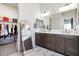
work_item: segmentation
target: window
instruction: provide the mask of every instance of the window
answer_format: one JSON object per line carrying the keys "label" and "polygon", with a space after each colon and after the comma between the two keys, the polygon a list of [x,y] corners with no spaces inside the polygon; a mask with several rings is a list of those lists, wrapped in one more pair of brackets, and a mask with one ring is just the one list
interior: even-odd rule
{"label": "window", "polygon": [[73,29],[73,18],[68,18],[70,19],[64,19],[64,29]]}

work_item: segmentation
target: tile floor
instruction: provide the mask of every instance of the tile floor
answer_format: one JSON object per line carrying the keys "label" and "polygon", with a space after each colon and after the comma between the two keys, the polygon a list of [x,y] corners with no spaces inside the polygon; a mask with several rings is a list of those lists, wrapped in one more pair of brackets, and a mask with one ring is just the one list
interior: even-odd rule
{"label": "tile floor", "polygon": [[[63,55],[58,53],[44,48],[37,46],[35,48],[28,50],[24,52],[24,56],[65,56]],[[12,43],[10,44],[5,45],[1,46],[0,47],[0,56],[22,56],[21,53],[18,53],[16,47],[16,43]]]}
{"label": "tile floor", "polygon": [[[29,50],[24,52],[24,56],[65,56],[63,55],[50,50],[37,46],[33,49],[31,49]],[[16,53],[15,53],[9,56],[18,56],[22,54]]]}
{"label": "tile floor", "polygon": [[17,52],[16,45],[16,43],[11,43],[9,44],[8,44],[0,46],[0,56],[8,56],[12,54]]}

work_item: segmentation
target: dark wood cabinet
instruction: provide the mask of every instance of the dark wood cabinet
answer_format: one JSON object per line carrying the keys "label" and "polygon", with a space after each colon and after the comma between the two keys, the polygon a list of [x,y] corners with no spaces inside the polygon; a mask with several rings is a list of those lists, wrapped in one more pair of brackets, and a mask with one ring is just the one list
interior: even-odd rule
{"label": "dark wood cabinet", "polygon": [[61,38],[61,36],[57,37],[55,39],[55,47],[54,45],[55,49],[54,47],[55,51],[61,52],[59,53],[64,53],[64,38]]}
{"label": "dark wood cabinet", "polygon": [[53,36],[49,34],[45,34],[45,47],[49,49],[54,50],[54,36]]}
{"label": "dark wood cabinet", "polygon": [[40,36],[41,40],[41,44],[39,44],[43,47],[45,47],[45,35],[44,34],[40,34],[41,38]]}
{"label": "dark wood cabinet", "polygon": [[35,39],[36,46],[37,45],[41,45],[41,34],[36,33],[35,36],[36,41]]}
{"label": "dark wood cabinet", "polygon": [[65,53],[68,55],[73,55],[71,56],[78,55],[79,55],[79,39],[76,39],[78,38],[73,36],[72,38],[69,38],[65,40]]}
{"label": "dark wood cabinet", "polygon": [[38,45],[44,47],[45,45],[45,35],[40,33],[38,35],[36,32],[35,36],[36,40],[35,41],[36,45]]}
{"label": "dark wood cabinet", "polygon": [[54,34],[40,33],[35,33],[35,37],[37,37],[35,39],[36,45],[40,45],[39,46],[47,48],[52,50],[55,51],[59,52],[66,55],[77,56],[78,55],[79,57],[79,36],[70,35],[66,35]]}

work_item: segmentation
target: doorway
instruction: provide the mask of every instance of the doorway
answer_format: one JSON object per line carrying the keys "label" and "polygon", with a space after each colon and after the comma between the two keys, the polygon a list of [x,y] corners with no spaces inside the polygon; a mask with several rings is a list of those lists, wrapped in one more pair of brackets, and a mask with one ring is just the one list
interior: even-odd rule
{"label": "doorway", "polygon": [[[17,47],[17,42],[18,36],[17,38],[18,34],[18,4],[16,3],[1,3],[0,6],[1,7],[0,10],[2,11],[2,15],[0,15],[1,16],[0,19],[0,56],[8,56],[14,53],[18,52]],[[3,12],[3,10],[4,10],[4,11]]]}

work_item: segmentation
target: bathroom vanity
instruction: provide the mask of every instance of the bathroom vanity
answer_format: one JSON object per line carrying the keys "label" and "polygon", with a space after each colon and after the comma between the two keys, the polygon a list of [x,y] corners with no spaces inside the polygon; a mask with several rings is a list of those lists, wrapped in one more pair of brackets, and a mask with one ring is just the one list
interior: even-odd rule
{"label": "bathroom vanity", "polygon": [[[40,28],[41,30],[36,31],[35,29],[35,41],[36,45],[49,49],[53,51],[55,51],[61,53],[65,55],[76,56],[78,55],[79,57],[79,16],[78,18],[79,14],[79,10],[78,12],[79,8],[75,8],[73,9],[61,12],[54,14],[53,14],[45,17],[39,18],[43,20],[45,26],[46,27],[41,29],[41,26]],[[47,27],[48,24],[48,29]],[[43,29],[45,30],[42,30]]]}
{"label": "bathroom vanity", "polygon": [[67,34],[61,33],[63,34],[58,33],[46,32],[36,32],[35,35],[35,41],[36,45],[49,49],[53,51],[55,51],[61,53],[65,55],[75,56],[79,56],[79,35],[77,34]]}

